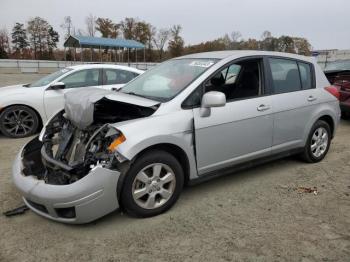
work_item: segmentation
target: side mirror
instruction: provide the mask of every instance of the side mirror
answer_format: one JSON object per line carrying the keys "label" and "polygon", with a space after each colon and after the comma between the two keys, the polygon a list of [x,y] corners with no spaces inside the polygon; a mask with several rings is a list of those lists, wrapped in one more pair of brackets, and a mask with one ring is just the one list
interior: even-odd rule
{"label": "side mirror", "polygon": [[51,86],[50,84],[50,89],[55,90],[63,89],[65,88],[65,84],[62,82],[57,82],[53,84]]}
{"label": "side mirror", "polygon": [[202,117],[206,117],[210,115],[211,110],[211,107],[221,107],[225,106],[226,102],[226,97],[224,93],[216,91],[212,91],[205,93],[202,98],[201,109],[201,115]]}

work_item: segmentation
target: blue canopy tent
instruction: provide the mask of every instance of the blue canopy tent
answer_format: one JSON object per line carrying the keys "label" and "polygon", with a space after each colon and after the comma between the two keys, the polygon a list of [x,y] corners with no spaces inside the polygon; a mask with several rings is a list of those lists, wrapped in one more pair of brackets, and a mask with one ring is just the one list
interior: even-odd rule
{"label": "blue canopy tent", "polygon": [[[82,48],[100,49],[99,50],[100,53],[102,48],[110,48],[115,50],[126,49],[128,50],[128,64],[129,62],[129,53],[130,49],[135,49],[136,55],[137,60],[137,49],[144,49],[144,61],[145,59],[145,45],[137,41],[119,38],[114,39],[112,38],[95,37],[83,36],[74,36],[70,35],[64,43],[64,47]],[[91,61],[92,59],[92,52],[91,54]],[[83,58],[81,55],[81,61]]]}

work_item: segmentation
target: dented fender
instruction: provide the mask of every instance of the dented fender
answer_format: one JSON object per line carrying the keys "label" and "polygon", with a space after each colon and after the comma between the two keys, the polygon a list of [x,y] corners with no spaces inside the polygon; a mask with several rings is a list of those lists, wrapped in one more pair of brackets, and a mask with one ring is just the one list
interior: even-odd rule
{"label": "dented fender", "polygon": [[190,165],[190,179],[198,177],[196,166],[193,131],[193,114],[192,110],[182,110],[170,114],[162,115],[155,115],[141,119],[137,119],[125,122],[117,123],[110,126],[112,126],[120,131],[126,137],[126,141],[118,146],[117,152],[128,160],[132,160],[138,154],[150,147],[162,144],[172,144],[182,149],[186,155]]}

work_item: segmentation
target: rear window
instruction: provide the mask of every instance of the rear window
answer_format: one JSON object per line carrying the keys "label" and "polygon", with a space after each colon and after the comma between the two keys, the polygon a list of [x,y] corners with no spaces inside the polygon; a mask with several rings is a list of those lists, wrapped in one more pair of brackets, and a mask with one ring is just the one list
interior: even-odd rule
{"label": "rear window", "polygon": [[271,71],[273,83],[274,91],[275,94],[282,93],[298,91],[302,89],[301,84],[299,73],[298,65],[296,61],[286,59],[274,58],[270,58],[269,60]]}

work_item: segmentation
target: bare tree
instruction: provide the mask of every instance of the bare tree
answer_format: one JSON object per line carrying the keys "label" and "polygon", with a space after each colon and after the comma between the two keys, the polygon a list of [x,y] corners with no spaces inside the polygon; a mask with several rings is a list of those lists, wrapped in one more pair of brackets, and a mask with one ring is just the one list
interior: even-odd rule
{"label": "bare tree", "polygon": [[262,34],[261,36],[261,40],[265,40],[265,39],[273,37],[272,36],[272,35],[270,31],[265,30]]}
{"label": "bare tree", "polygon": [[231,34],[231,41],[234,43],[238,42],[239,40],[242,36],[242,34],[238,31],[233,31]]}
{"label": "bare tree", "polygon": [[182,29],[181,25],[175,25],[170,29],[171,37],[172,37],[170,41],[169,42],[168,48],[170,53],[172,57],[176,57],[181,55],[183,53],[184,45],[184,41],[182,37],[180,35]]}
{"label": "bare tree", "polygon": [[135,36],[136,25],[138,21],[137,19],[128,17],[121,21],[120,24],[121,30],[125,39],[133,39],[135,38],[134,34]]}
{"label": "bare tree", "polygon": [[85,22],[88,36],[94,37],[96,32],[96,22],[97,18],[90,13],[85,19]]}
{"label": "bare tree", "polygon": [[118,28],[119,30],[119,25],[115,24],[111,19],[107,18],[99,18],[96,20],[96,24],[95,29],[101,33],[102,37],[111,38],[115,38],[117,37],[119,33]]}
{"label": "bare tree", "polygon": [[10,53],[9,36],[8,32],[6,28],[4,28],[0,30],[0,58],[8,58],[8,53]]}
{"label": "bare tree", "polygon": [[160,28],[153,39],[153,41],[158,51],[159,55],[159,60],[162,60],[163,55],[164,51],[164,48],[170,36],[170,30],[165,28]]}
{"label": "bare tree", "polygon": [[77,29],[76,34],[76,35],[81,36],[82,36],[86,35],[85,31],[82,29]]}
{"label": "bare tree", "polygon": [[64,29],[66,31],[65,34],[65,41],[72,33],[75,34],[75,28],[74,30],[72,21],[71,16],[65,16],[64,18],[64,22],[62,23],[60,27]]}

